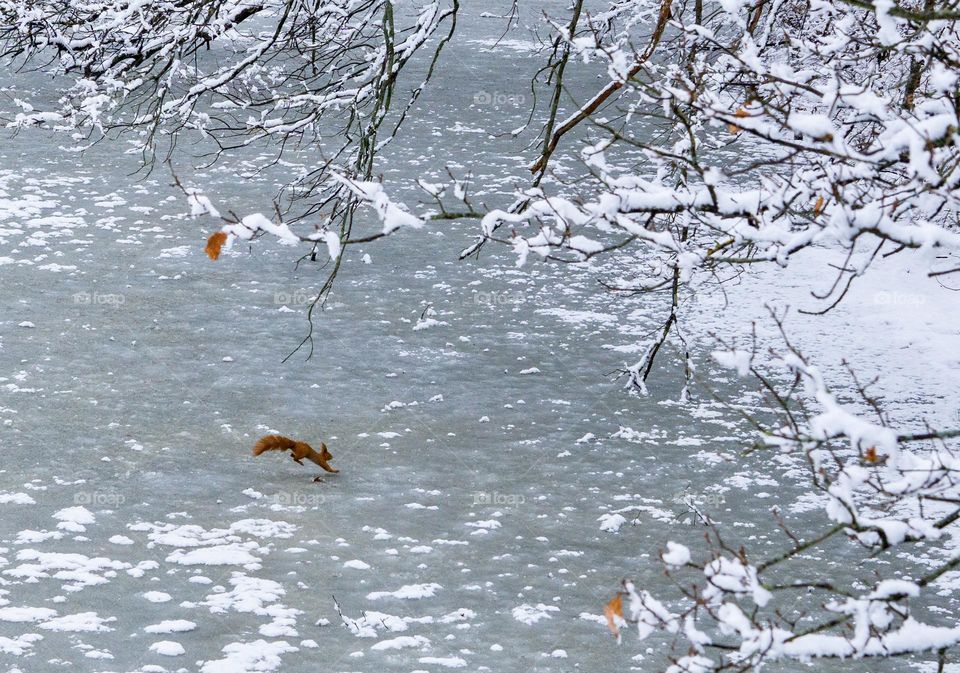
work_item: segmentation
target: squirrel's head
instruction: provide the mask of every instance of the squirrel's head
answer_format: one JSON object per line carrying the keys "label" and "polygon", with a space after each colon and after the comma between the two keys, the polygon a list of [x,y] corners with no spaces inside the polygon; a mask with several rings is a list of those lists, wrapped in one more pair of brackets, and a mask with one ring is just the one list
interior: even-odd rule
{"label": "squirrel's head", "polygon": [[320,453],[323,460],[328,460],[332,459],[332,455],[329,451],[325,443],[321,442],[321,449]]}

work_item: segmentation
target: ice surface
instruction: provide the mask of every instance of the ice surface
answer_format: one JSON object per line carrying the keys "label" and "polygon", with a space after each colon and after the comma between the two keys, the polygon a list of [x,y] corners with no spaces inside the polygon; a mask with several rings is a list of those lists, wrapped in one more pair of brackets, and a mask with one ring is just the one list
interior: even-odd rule
{"label": "ice surface", "polygon": [[[347,249],[343,275],[318,319],[314,357],[280,362],[306,335],[305,311],[325,273],[315,265],[294,266],[295,249],[268,243],[236,244],[214,265],[202,254],[208,228],[189,214],[229,203],[241,212],[265,212],[281,174],[248,183],[226,168],[194,173],[189,157],[178,157],[177,170],[214,200],[186,202],[159,171],[138,181],[136,157],[117,158],[123,144],[102,143],[78,158],[40,129],[0,138],[0,437],[5,459],[0,471],[0,663],[32,673],[71,670],[309,671],[472,670],[552,672],[649,669],[635,640],[613,647],[600,612],[626,575],[651,590],[665,583],[657,551],[677,565],[702,548],[702,529],[690,524],[684,498],[716,499],[711,511],[760,548],[776,552],[784,542],[753,535],[774,504],[799,523],[816,514],[808,495],[789,479],[769,484],[769,466],[737,459],[751,441],[751,428],[705,396],[680,406],[680,382],[665,369],[650,398],[632,397],[608,379],[663,312],[658,297],[618,298],[596,291],[604,268],[555,268],[532,260],[518,270],[508,250],[490,249],[477,261],[454,261],[476,226],[470,222],[402,229],[370,248]],[[426,171],[430,183],[446,180],[444,165],[479,167],[472,180],[491,203],[505,199],[527,163],[509,139],[473,130],[509,131],[524,122],[526,107],[487,108],[473,100],[513,79],[526,92],[525,41],[477,57],[469,40],[444,58],[451,66],[420,102],[433,113],[411,121],[411,136],[392,145],[382,171],[395,201],[419,198],[407,185]],[[922,337],[899,317],[929,327],[931,307],[910,287],[887,294],[855,284],[850,309],[840,307],[820,332],[802,335],[803,345],[828,354],[859,333],[868,367],[874,334],[880,333],[904,355],[890,388],[917,389],[916,371],[924,371],[933,397],[957,383],[957,364],[937,359],[956,339],[955,323]],[[313,484],[314,472],[278,455],[250,457],[252,442],[271,431],[329,444],[341,473]],[[763,306],[743,299],[772,284],[762,279],[727,296],[698,297],[701,334],[764,317]],[[786,303],[804,298],[816,275],[799,273],[774,298]],[[716,389],[736,400],[753,401],[743,382],[717,372]],[[464,23],[482,45],[494,45],[502,24]],[[383,203],[386,220],[367,214],[375,231],[405,221]],[[15,86],[43,92],[46,80],[35,74]],[[713,366],[707,346],[698,357],[705,372]],[[737,355],[726,362],[742,371],[750,362]],[[870,662],[859,671],[896,671]],[[893,411],[920,416],[907,402]],[[325,237],[326,253],[342,252]]]}

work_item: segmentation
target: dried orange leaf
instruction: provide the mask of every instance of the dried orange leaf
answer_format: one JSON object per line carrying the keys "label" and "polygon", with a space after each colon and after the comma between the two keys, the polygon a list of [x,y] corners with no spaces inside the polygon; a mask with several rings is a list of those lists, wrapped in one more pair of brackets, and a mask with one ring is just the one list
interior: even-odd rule
{"label": "dried orange leaf", "polygon": [[618,594],[606,604],[604,608],[604,614],[606,618],[608,627],[613,635],[619,639],[620,637],[620,631],[615,617],[623,618],[622,607],[622,594]]}
{"label": "dried orange leaf", "polygon": [[211,260],[217,260],[220,254],[222,246],[226,243],[228,237],[226,233],[222,231],[217,231],[209,237],[205,248],[205,252]]}
{"label": "dried orange leaf", "polygon": [[[741,107],[734,112],[734,117],[739,118],[745,118],[749,116],[749,112],[743,107]],[[728,132],[734,135],[738,134],[743,130],[738,126],[729,122],[727,126]]]}
{"label": "dried orange leaf", "polygon": [[814,215],[817,216],[821,213],[825,205],[825,200],[823,196],[818,196],[814,206]]}

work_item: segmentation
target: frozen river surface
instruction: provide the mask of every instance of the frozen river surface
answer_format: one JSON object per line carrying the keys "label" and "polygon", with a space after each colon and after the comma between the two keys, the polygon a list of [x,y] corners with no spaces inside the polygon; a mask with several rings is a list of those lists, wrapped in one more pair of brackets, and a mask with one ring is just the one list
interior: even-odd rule
{"label": "frozen river surface", "polygon": [[[748,428],[707,399],[681,406],[675,370],[665,372],[650,398],[631,397],[607,375],[625,363],[662,308],[659,300],[614,298],[597,290],[602,270],[531,264],[518,270],[504,250],[487,250],[479,261],[457,262],[457,252],[470,241],[473,224],[442,224],[348,253],[344,272],[316,325],[313,357],[282,360],[306,335],[305,305],[327,273],[317,263],[294,266],[295,252],[267,241],[235,248],[213,264],[202,253],[212,223],[193,220],[164,168],[144,178],[122,141],[101,143],[81,156],[59,147],[65,139],[38,130],[0,137],[0,525],[0,670],[48,671],[444,671],[653,671],[660,662],[660,642],[614,644],[602,622],[602,607],[627,575],[654,588],[665,583],[656,554],[669,538],[695,545],[703,532],[686,524],[678,494],[693,493],[749,531],[774,503],[791,504],[793,488],[726,461],[747,445]],[[480,130],[509,131],[527,114],[523,101],[529,67],[522,42],[483,52],[489,36],[474,25],[479,37],[462,41],[446,58],[450,65],[421,103],[433,112],[415,121],[381,168],[386,180],[405,186],[413,176],[441,179],[447,167],[475,166],[476,200],[502,206],[527,161],[510,141]],[[244,212],[268,211],[280,172],[246,183],[225,167],[194,174],[184,155],[174,161],[217,202]],[[275,453],[254,459],[249,451],[256,438],[273,431],[329,446],[341,472],[314,484],[315,471]],[[30,97],[30,77],[9,80],[9,96]],[[717,379],[719,389],[749,402],[733,384]]]}

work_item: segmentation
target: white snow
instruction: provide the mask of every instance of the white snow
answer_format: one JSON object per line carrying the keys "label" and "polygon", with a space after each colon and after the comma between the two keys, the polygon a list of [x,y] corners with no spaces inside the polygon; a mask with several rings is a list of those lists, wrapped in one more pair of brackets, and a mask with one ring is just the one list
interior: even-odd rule
{"label": "white snow", "polygon": [[49,608],[37,607],[0,607],[0,621],[21,623],[26,622],[34,622],[50,620],[57,615],[57,611]]}
{"label": "white snow", "polygon": [[66,615],[49,619],[38,624],[39,628],[52,631],[67,632],[104,632],[113,630],[108,624],[117,621],[115,617],[101,617],[95,612],[84,612]]}
{"label": "white snow", "polygon": [[422,636],[400,636],[394,638],[380,641],[372,646],[371,649],[378,651],[407,649],[408,648],[428,648],[430,645],[430,640]]}
{"label": "white snow", "polygon": [[410,599],[419,599],[432,597],[443,587],[436,583],[419,584],[405,585],[394,591],[386,591],[372,592],[367,594],[367,600],[376,600],[385,598]]}
{"label": "white snow", "polygon": [[144,592],[143,597],[148,601],[154,603],[162,603],[170,601],[172,597],[168,593],[157,591]]}
{"label": "white snow", "polygon": [[528,625],[532,625],[542,620],[552,618],[550,613],[559,612],[559,607],[540,603],[533,605],[525,603],[512,609],[512,615],[515,620]]}
{"label": "white snow", "polygon": [[158,641],[153,643],[149,646],[149,650],[163,656],[179,656],[185,654],[186,650],[180,643],[172,641]]}
{"label": "white snow", "polygon": [[360,570],[367,570],[371,568],[369,564],[363,561],[356,559],[355,559],[344,562],[343,567],[348,568]]}
{"label": "white snow", "polygon": [[173,619],[171,620],[166,620],[144,627],[145,632],[153,634],[162,634],[187,632],[195,630],[198,626],[195,622],[183,619]]}
{"label": "white snow", "polygon": [[599,517],[600,525],[600,529],[607,532],[618,532],[623,525],[627,523],[627,519],[619,513],[608,513]]}
{"label": "white snow", "polygon": [[685,565],[691,561],[691,555],[689,549],[683,545],[668,541],[667,544],[667,551],[660,556],[666,565],[677,567]]}

